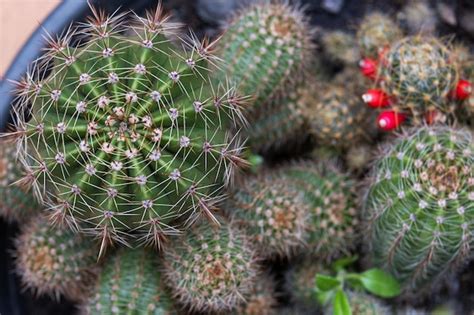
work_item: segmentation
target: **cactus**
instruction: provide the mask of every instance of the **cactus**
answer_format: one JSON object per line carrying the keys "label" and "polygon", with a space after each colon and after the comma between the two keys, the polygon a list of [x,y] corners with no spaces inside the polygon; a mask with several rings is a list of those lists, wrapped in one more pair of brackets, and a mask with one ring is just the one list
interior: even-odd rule
{"label": "cactus", "polygon": [[251,238],[261,256],[268,259],[283,257],[289,257],[301,251],[305,243],[307,236],[309,205],[303,200],[303,196],[291,182],[276,178],[270,172],[248,180],[236,190],[231,199],[228,209],[235,223],[241,226]]}
{"label": "cactus", "polygon": [[22,232],[15,241],[16,248],[14,254],[17,273],[21,278],[21,282],[26,288],[30,289],[38,295],[47,294],[57,298],[63,295],[72,300],[78,301],[86,298],[90,284],[96,279],[97,267],[96,263],[97,247],[88,238],[84,238],[67,229],[50,227],[45,217],[39,216],[22,225]]}
{"label": "cactus", "polygon": [[156,315],[177,314],[162,283],[162,277],[159,271],[158,255],[147,249],[134,249],[122,248],[111,257],[106,263],[99,276],[96,287],[88,301],[82,307],[86,313],[91,315],[124,314],[152,314]]}
{"label": "cactus", "polygon": [[358,84],[346,84],[329,85],[316,88],[323,92],[319,97],[314,95],[314,91],[317,85],[312,85],[313,87],[308,89],[306,93],[309,93],[308,98],[313,98],[313,101],[308,101],[308,107],[306,108],[305,115],[309,125],[309,131],[318,144],[333,147],[339,150],[347,149],[347,147],[370,138],[370,134],[368,130],[367,126],[371,117],[371,113],[357,94],[359,90]]}
{"label": "cactus", "polygon": [[[240,97],[223,83],[210,84],[210,65],[217,60],[210,52],[213,44],[200,43],[193,39],[180,41],[184,49],[174,46],[168,38],[176,32],[176,25],[169,22],[159,5],[156,10],[127,24],[121,15],[110,17],[93,8],[94,15],[76,32],[70,32],[65,37],[50,41],[47,55],[51,65],[51,76],[37,79],[31,74],[18,84],[24,104],[33,103],[30,122],[20,117],[22,153],[28,168],[34,176],[34,185],[38,187],[45,202],[51,205],[54,219],[102,238],[102,251],[109,242],[127,243],[131,239],[137,239],[142,243],[159,245],[165,234],[177,234],[176,219],[185,216],[192,222],[196,216],[203,215],[215,221],[210,208],[219,198],[221,188],[230,178],[235,167],[243,162],[239,156],[240,146],[235,136],[229,137],[226,129],[239,120]],[[77,49],[69,46],[71,37],[77,34],[85,35],[89,40]]]}
{"label": "cactus", "polygon": [[435,33],[437,24],[438,23],[436,11],[432,8],[429,2],[425,0],[408,2],[407,2],[401,11],[397,16],[397,19],[405,30],[410,34],[416,35],[423,34],[431,34]]}
{"label": "cactus", "polygon": [[33,214],[40,211],[40,205],[36,202],[32,192],[28,191],[26,186],[16,182],[25,174],[20,164],[17,160],[17,153],[15,145],[8,140],[2,139],[0,142],[0,216],[11,222],[20,222],[24,221]]}
{"label": "cactus", "polygon": [[367,58],[378,59],[379,53],[383,50],[388,47],[402,36],[402,32],[393,20],[389,16],[376,12],[365,17],[359,26],[356,37],[362,56]]}
{"label": "cactus", "polygon": [[285,275],[285,283],[287,292],[291,293],[291,298],[293,303],[304,306],[307,308],[316,308],[318,305],[315,292],[315,278],[317,274],[323,274],[331,272],[328,267],[318,261],[304,261],[294,265],[289,269]]}
{"label": "cactus", "polygon": [[346,33],[342,31],[330,31],[324,33],[321,40],[324,51],[325,56],[331,61],[335,63],[351,65],[356,63],[360,58],[359,52],[356,47],[356,41],[353,35]]}
{"label": "cactus", "polygon": [[[387,315],[392,314],[391,309],[373,297],[369,295],[363,293],[353,292],[348,293],[348,299],[351,310],[353,315]],[[324,313],[326,315],[334,314],[332,306],[326,309]]]}
{"label": "cactus", "polygon": [[211,228],[206,224],[199,223],[186,231],[182,238],[174,239],[164,250],[164,275],[174,297],[191,311],[210,313],[214,312],[221,313],[232,310],[249,298],[256,281],[257,267],[255,261],[255,254],[244,234],[228,224],[223,224],[219,227],[215,226]]}
{"label": "cactus", "polygon": [[472,244],[472,236],[474,208],[474,149],[472,135],[467,131],[444,126],[433,126],[416,129],[397,138],[382,154],[374,166],[373,174],[364,203],[366,221],[370,224],[369,253],[374,264],[383,268],[399,280],[405,292],[418,292],[436,283],[445,272],[455,270],[456,265],[466,260],[470,255]]}
{"label": "cactus", "polygon": [[258,112],[259,108],[276,93],[288,94],[294,82],[301,82],[304,71],[310,59],[311,37],[310,29],[306,18],[301,10],[284,3],[271,3],[271,1],[262,1],[242,10],[228,25],[223,36],[218,55],[225,61],[226,66],[223,72],[237,83],[239,90],[245,95],[253,95],[253,100],[250,109]]}
{"label": "cactus", "polygon": [[367,170],[369,166],[372,159],[372,154],[373,150],[371,146],[367,144],[363,144],[361,145],[351,146],[345,155],[345,161],[348,169],[352,172],[356,174],[360,174]]}
{"label": "cactus", "polygon": [[450,92],[454,89],[459,78],[458,69],[447,46],[434,37],[416,37],[407,37],[394,44],[383,57],[381,70],[382,88],[385,92],[396,100],[395,110],[409,113],[416,118],[425,115],[428,111],[437,110],[443,113],[449,113],[453,111],[448,98]]}
{"label": "cactus", "polygon": [[359,222],[356,204],[355,186],[352,180],[338,168],[334,162],[328,161],[322,161],[318,163],[304,161],[280,168],[280,176],[291,181],[298,189],[304,193],[305,199],[310,208],[309,212],[308,235],[306,241],[309,252],[321,261],[327,261],[349,252],[354,246],[356,242],[356,233],[355,229]]}
{"label": "cactus", "polygon": [[270,315],[275,313],[277,303],[276,299],[275,286],[275,282],[270,276],[266,274],[262,274],[256,279],[254,289],[253,287],[251,295],[248,299],[245,304],[239,306],[234,313],[240,315]]}

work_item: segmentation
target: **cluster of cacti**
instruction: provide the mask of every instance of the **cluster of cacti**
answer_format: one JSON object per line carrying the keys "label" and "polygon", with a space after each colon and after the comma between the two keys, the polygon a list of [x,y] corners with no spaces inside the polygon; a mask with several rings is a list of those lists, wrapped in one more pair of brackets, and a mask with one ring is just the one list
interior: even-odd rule
{"label": "cluster of cacti", "polygon": [[63,295],[73,300],[84,300],[95,279],[97,270],[97,253],[98,249],[90,239],[82,237],[67,229],[50,227],[46,219],[41,216],[36,216],[22,226],[22,231],[15,241],[16,247],[14,254],[16,259],[17,273],[21,278],[23,285],[40,295],[47,294],[58,298]]}
{"label": "cluster of cacti", "polygon": [[57,220],[64,220],[74,227],[99,236],[105,244],[111,242],[127,243],[132,238],[138,238],[141,242],[159,245],[165,234],[176,234],[179,227],[176,220],[184,216],[191,218],[202,215],[214,219],[210,209],[220,195],[222,186],[229,181],[235,167],[240,162],[237,136],[230,135],[227,129],[239,120],[240,97],[225,82],[211,83],[211,66],[215,60],[208,47],[194,39],[179,42],[182,48],[172,43],[169,37],[177,28],[159,8],[126,24],[121,15],[109,17],[98,11],[78,31],[89,40],[77,49],[69,46],[74,31],[63,38],[50,41],[47,56],[51,73],[48,77],[37,79],[30,75],[18,86],[26,108],[31,102],[31,120],[19,117],[21,154],[35,190],[41,191],[40,198],[49,204]]}
{"label": "cluster of cacti", "polygon": [[7,139],[1,139],[0,144],[0,216],[9,221],[23,221],[35,213],[40,211],[41,206],[36,202],[32,192],[19,182],[23,176],[25,176],[23,168],[18,164],[16,147],[15,144]]}
{"label": "cluster of cacti", "polygon": [[365,200],[365,218],[370,227],[369,252],[375,265],[382,267],[394,275],[401,283],[406,291],[418,291],[429,284],[436,284],[439,278],[447,272],[453,271],[457,264],[463,263],[471,254],[474,205],[474,147],[471,132],[464,130],[459,130],[444,126],[418,128],[401,136],[388,146],[374,166],[372,179]]}

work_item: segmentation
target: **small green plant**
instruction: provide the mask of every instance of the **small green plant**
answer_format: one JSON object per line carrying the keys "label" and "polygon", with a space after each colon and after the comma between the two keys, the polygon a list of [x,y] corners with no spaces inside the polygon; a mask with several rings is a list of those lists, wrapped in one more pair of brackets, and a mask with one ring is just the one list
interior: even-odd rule
{"label": "small green plant", "polygon": [[395,278],[381,270],[376,268],[370,269],[360,273],[352,272],[348,272],[345,268],[357,260],[357,256],[340,259],[334,262],[331,267],[336,274],[335,276],[331,275],[317,274],[314,279],[316,296],[319,303],[330,307],[333,315],[356,315],[381,314],[380,310],[384,309],[377,302],[360,294],[360,292],[366,291],[379,297],[386,298],[390,298],[398,296],[401,293],[400,286]]}

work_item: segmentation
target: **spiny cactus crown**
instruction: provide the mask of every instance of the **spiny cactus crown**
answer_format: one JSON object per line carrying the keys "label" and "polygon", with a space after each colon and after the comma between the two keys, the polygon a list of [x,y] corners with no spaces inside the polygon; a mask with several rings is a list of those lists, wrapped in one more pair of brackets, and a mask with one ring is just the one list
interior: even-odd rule
{"label": "spiny cactus crown", "polygon": [[379,53],[401,37],[402,33],[398,26],[389,16],[376,12],[366,16],[361,23],[357,32],[357,40],[362,56],[375,59],[379,58]]}
{"label": "spiny cactus crown", "polygon": [[168,285],[177,300],[191,310],[206,312],[223,312],[233,309],[248,298],[255,283],[256,270],[255,255],[246,238],[240,231],[227,224],[212,228],[205,224],[196,224],[180,239],[176,239],[165,249],[164,270]]}
{"label": "spiny cactus crown", "polygon": [[432,110],[437,109],[444,113],[451,111],[448,100],[449,93],[453,90],[459,78],[458,69],[454,59],[451,55],[449,49],[437,39],[433,37],[426,37],[416,36],[414,37],[407,37],[394,44],[384,56],[382,60],[381,76],[382,82],[382,88],[392,97],[396,100],[395,108],[401,111],[406,111],[415,116],[423,115],[428,110]]}
{"label": "spiny cactus crown", "polygon": [[302,79],[302,74],[309,59],[311,43],[311,35],[304,15],[301,10],[282,3],[271,3],[271,1],[263,1],[243,10],[230,22],[222,39],[219,56],[226,62],[227,66],[224,72],[237,83],[240,91],[246,95],[254,96],[253,104],[258,108],[273,95],[283,88],[288,92],[290,83]]}
{"label": "spiny cactus crown", "polygon": [[[25,105],[32,104],[30,121],[21,120],[23,155],[35,163],[26,163],[34,185],[41,187],[43,199],[50,204],[56,219],[65,220],[75,228],[82,228],[102,238],[104,244],[110,241],[126,242],[132,231],[145,243],[159,244],[162,235],[176,233],[175,219],[184,215],[193,217],[202,214],[214,220],[209,207],[219,198],[219,191],[224,182],[229,180],[235,166],[241,162],[239,155],[240,147],[235,137],[227,134],[226,127],[239,119],[240,99],[232,89],[225,89],[226,82],[210,85],[209,66],[216,60],[210,53],[213,44],[202,44],[194,40],[177,40],[183,47],[176,47],[168,38],[176,32],[176,24],[170,23],[159,5],[156,11],[147,13],[146,18],[136,17],[127,25],[122,15],[109,17],[93,8],[94,15],[76,31],[56,40],[50,40],[47,57],[51,70],[49,77],[36,78],[31,74],[18,85]],[[79,48],[70,47],[71,38],[79,34],[84,35],[88,41]]]}
{"label": "spiny cactus crown", "polygon": [[17,152],[15,144],[5,139],[0,139],[0,216],[9,221],[22,221],[26,219],[32,214],[40,211],[40,205],[36,202],[32,193],[25,187],[18,182],[24,175],[24,170],[19,164],[17,157]]}
{"label": "spiny cactus crown", "polygon": [[229,211],[235,223],[241,225],[256,244],[260,255],[266,258],[274,258],[280,256],[289,256],[302,249],[305,244],[309,207],[303,200],[303,194],[294,187],[291,182],[272,177],[270,173],[250,179],[239,188],[232,197],[229,207]]}
{"label": "spiny cactus crown", "polygon": [[96,265],[97,247],[88,239],[80,236],[67,229],[50,227],[46,219],[37,216],[22,227],[21,235],[15,240],[16,248],[15,252],[17,273],[21,278],[23,285],[40,295],[47,294],[59,298],[60,295],[64,295],[70,299],[78,301],[87,297],[89,285],[94,281],[97,269]]}
{"label": "spiny cactus crown", "polygon": [[147,249],[134,249],[122,248],[109,259],[100,273],[96,287],[88,301],[83,305],[83,309],[90,315],[135,314],[151,314],[155,315],[174,314],[176,313],[172,304],[163,286],[158,264],[159,258],[157,254]]}
{"label": "spiny cactus crown", "polygon": [[366,220],[370,223],[372,255],[373,261],[376,265],[384,268],[395,276],[406,289],[417,289],[430,282],[434,283],[439,276],[451,269],[455,263],[463,261],[470,253],[473,241],[472,236],[474,212],[474,148],[472,136],[468,131],[458,130],[443,126],[423,127],[401,136],[383,154],[373,167],[374,179],[365,198]]}

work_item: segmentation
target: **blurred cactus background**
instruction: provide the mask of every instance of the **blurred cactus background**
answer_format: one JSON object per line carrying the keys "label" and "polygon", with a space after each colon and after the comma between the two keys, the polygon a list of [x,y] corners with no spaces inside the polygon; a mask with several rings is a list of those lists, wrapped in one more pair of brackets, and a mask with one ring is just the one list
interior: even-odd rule
{"label": "blurred cactus background", "polygon": [[[22,1],[0,3],[0,38],[10,50],[1,57],[2,89],[8,81],[9,124],[0,132],[0,314],[225,314],[258,315],[327,314],[343,315],[474,314],[474,99],[474,4],[467,0],[372,1],[338,0],[199,0],[81,1],[83,12],[65,16],[57,33],[38,28],[44,39],[34,43],[38,56],[13,79],[5,67],[22,62],[13,58],[30,48],[13,41],[36,28],[13,20]],[[51,23],[36,2],[36,23]]]}

